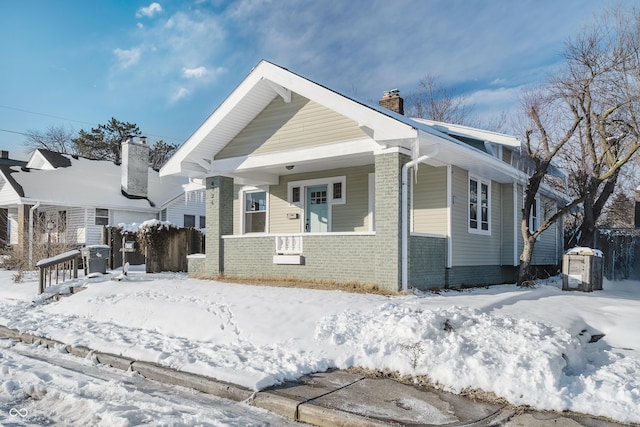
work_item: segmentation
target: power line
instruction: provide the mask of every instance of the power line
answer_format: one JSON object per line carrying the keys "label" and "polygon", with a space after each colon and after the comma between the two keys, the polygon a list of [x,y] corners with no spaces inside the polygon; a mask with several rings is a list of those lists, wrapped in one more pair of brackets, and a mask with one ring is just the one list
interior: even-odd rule
{"label": "power line", "polygon": [[[79,123],[91,126],[97,126],[100,124],[86,122],[82,121],[48,114],[36,112],[18,108],[8,106],[0,105],[0,108],[3,108],[16,111],[53,118]],[[169,140],[179,141],[183,141],[183,138],[179,138],[159,135],[147,133],[147,135],[157,138]],[[8,130],[4,129],[0,129],[0,131],[28,136],[31,134],[21,132]]]}
{"label": "power line", "polygon": [[9,130],[0,128],[0,131],[3,132],[11,133],[16,134],[27,136],[30,136],[30,134],[22,132]]}
{"label": "power line", "polygon": [[0,105],[0,108],[3,108],[16,111],[37,115],[53,118],[70,121],[89,125],[93,126],[97,125],[94,123],[90,123],[72,119],[67,118],[48,114],[31,111],[8,106]]}

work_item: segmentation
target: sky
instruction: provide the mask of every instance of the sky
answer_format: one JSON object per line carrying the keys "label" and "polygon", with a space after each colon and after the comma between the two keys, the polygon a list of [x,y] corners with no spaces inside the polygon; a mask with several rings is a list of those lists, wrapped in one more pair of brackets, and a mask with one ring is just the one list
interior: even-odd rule
{"label": "sky", "polygon": [[351,1],[261,0],[124,1],[94,2],[28,0],[0,3],[0,149],[10,151],[11,158],[26,159],[25,134],[55,126],[76,131],[106,123],[111,117],[138,125],[151,142],[159,140],[181,145],[263,58],[332,89],[364,101],[376,102],[386,90],[398,88],[405,97],[417,88],[419,80],[429,73],[445,86],[467,96],[479,118],[489,119],[517,107],[517,98],[524,87],[542,82],[561,63],[564,44],[605,9],[616,4],[613,0],[521,0],[517,1],[445,0],[355,0]]}

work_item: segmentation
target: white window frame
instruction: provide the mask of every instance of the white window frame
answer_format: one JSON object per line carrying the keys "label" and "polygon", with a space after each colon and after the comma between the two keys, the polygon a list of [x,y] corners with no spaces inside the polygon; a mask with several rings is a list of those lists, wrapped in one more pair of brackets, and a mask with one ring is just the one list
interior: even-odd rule
{"label": "white window frame", "polygon": [[[492,206],[491,199],[491,180],[485,179],[469,174],[467,182],[468,187],[467,190],[467,224],[469,233],[487,235],[491,235],[491,210]],[[471,181],[476,181],[478,185],[477,193],[478,191],[477,210],[477,227],[471,227]],[[482,230],[482,219],[481,206],[482,208],[481,191],[482,185],[487,185],[487,230]]]}
{"label": "white window frame", "polygon": [[[540,225],[541,201],[540,195],[536,194],[534,201],[534,205],[532,205],[532,209],[530,210],[529,219],[529,232],[534,233],[538,229]],[[534,213],[534,209],[535,207],[535,215]]]}
{"label": "white window frame", "polygon": [[[269,201],[270,195],[268,186],[260,186],[256,187],[250,186],[252,187],[244,187],[240,189],[239,194],[239,201],[240,207],[239,211],[240,217],[240,234],[245,235],[251,235],[268,234],[269,230]],[[245,198],[246,194],[252,193],[256,193],[259,192],[265,192],[265,228],[264,232],[245,232]]]}
{"label": "white window frame", "polygon": [[[337,176],[335,177],[331,177],[315,179],[295,181],[292,181],[287,184],[287,200],[290,207],[295,206],[304,210],[306,197],[304,188],[314,186],[327,185],[327,202],[329,206],[333,205],[346,204],[347,189],[346,186],[346,176]],[[341,198],[339,199],[334,198],[334,190],[333,186],[338,183],[341,184]],[[292,198],[293,188],[297,187],[300,188],[300,196],[299,201],[293,202]]]}
{"label": "white window frame", "polygon": [[[110,221],[110,215],[111,213],[109,209],[105,208],[95,208],[94,211],[94,225],[101,226],[105,225],[109,225]],[[108,223],[104,224],[97,224],[97,218],[106,218]],[[106,211],[106,216],[104,215],[98,215],[98,209]]]}

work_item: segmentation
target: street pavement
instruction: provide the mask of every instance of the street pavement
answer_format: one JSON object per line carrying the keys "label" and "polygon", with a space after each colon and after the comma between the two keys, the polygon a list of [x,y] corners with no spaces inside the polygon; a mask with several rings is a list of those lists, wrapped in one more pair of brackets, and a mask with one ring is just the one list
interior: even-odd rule
{"label": "street pavement", "polygon": [[124,370],[132,370],[147,378],[167,384],[187,387],[220,397],[243,402],[271,411],[299,422],[320,426],[446,426],[450,427],[465,426],[473,427],[496,426],[519,427],[611,427],[625,425],[583,414],[536,411],[530,408],[518,408],[500,403],[480,401],[438,390],[401,383],[389,378],[370,378],[362,374],[337,370],[303,376],[297,380],[257,392],[232,384],[143,361],[138,361],[112,354],[97,352],[85,347],[73,347],[56,341],[19,332],[0,325],[0,337],[31,343],[38,343],[48,347],[65,346],[68,352],[80,357],[94,356],[100,363]]}

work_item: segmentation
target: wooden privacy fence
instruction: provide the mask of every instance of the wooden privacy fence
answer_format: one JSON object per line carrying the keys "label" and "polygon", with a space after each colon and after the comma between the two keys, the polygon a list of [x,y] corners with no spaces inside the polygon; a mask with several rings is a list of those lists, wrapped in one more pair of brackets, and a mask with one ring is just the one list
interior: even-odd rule
{"label": "wooden privacy fence", "polygon": [[603,266],[604,276],[610,280],[640,280],[640,228],[598,228],[596,232],[595,247],[603,252]]}
{"label": "wooden privacy fence", "polygon": [[53,257],[40,260],[36,265],[39,270],[39,283],[38,294],[42,294],[47,286],[47,277],[48,279],[48,286],[51,286],[53,273],[55,272],[55,283],[58,284],[59,282],[60,275],[62,275],[62,281],[65,281],[68,275],[69,279],[77,279],[78,275],[78,265],[80,257],[80,250],[72,250]]}
{"label": "wooden privacy fence", "polygon": [[184,272],[188,271],[187,256],[194,253],[201,253],[201,249],[202,235],[200,231],[194,228],[174,228],[163,234],[159,244],[147,247],[145,252],[146,258],[146,273],[156,273],[164,271]]}
{"label": "wooden privacy fence", "polygon": [[163,225],[142,228],[134,233],[123,233],[119,227],[106,227],[103,236],[103,243],[111,245],[111,264],[113,269],[122,266],[122,241],[135,241],[135,251],[126,254],[126,261],[133,265],[145,264],[147,273],[156,273],[164,271],[181,272],[187,272],[187,255],[198,253],[204,253],[204,237],[198,228],[178,228],[174,226],[169,227]]}

